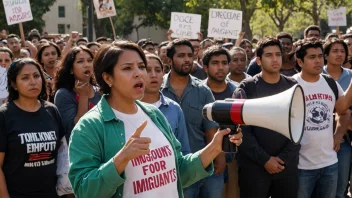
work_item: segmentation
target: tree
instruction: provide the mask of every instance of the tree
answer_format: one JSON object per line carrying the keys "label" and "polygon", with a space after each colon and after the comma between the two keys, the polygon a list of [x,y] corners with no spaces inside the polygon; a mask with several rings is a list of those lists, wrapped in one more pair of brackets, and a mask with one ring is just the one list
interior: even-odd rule
{"label": "tree", "polygon": [[243,29],[247,38],[251,40],[253,36],[251,27],[250,26],[250,22],[252,17],[254,13],[258,8],[257,3],[257,1],[253,0],[240,0],[240,7],[242,11]]}
{"label": "tree", "polygon": [[262,0],[261,2],[262,8],[269,16],[280,32],[282,32],[284,29],[286,23],[294,11],[294,1],[292,0],[274,0],[276,1],[270,0]]}
{"label": "tree", "polygon": [[[45,0],[39,1],[32,0],[30,3],[33,19],[34,20],[22,23],[25,33],[27,36],[26,32],[28,32],[32,29],[37,29],[40,31],[45,25],[45,23],[42,17],[46,12],[50,10],[50,6],[54,4],[56,0]],[[0,27],[7,27],[3,29],[7,29],[10,33],[14,33],[18,35],[20,34],[18,24],[16,24],[8,26],[7,23],[3,3],[0,3],[0,18],[3,20],[0,20]]]}

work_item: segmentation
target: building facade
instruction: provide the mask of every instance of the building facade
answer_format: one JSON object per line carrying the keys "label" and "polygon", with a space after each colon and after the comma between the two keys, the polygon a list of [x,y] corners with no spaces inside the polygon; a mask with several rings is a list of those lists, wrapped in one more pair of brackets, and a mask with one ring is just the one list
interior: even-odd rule
{"label": "building facade", "polygon": [[83,32],[83,18],[80,6],[80,0],[58,0],[50,7],[50,11],[49,11],[43,15],[43,19],[45,22],[45,27],[43,28],[43,32],[47,32],[50,34],[68,34],[72,31],[77,31],[81,33]]}

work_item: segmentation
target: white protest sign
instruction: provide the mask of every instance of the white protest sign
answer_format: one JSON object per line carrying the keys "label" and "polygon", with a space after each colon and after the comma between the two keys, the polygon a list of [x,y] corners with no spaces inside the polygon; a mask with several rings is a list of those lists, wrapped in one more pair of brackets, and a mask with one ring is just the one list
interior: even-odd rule
{"label": "white protest sign", "polygon": [[345,26],[347,25],[346,14],[346,7],[340,7],[340,8],[333,10],[328,10],[328,25],[331,26]]}
{"label": "white protest sign", "polygon": [[223,9],[210,9],[209,13],[208,32],[208,37],[216,37],[233,39],[237,39],[241,31],[242,25],[242,11]]}
{"label": "white protest sign", "polygon": [[[0,66],[0,100],[8,97],[7,84],[7,73],[6,68]],[[1,102],[0,104],[1,106]]]}
{"label": "white protest sign", "polygon": [[93,0],[95,9],[97,14],[97,18],[99,19],[109,17],[115,16],[116,15],[116,11],[115,7],[114,2],[113,0]]}
{"label": "white protest sign", "polygon": [[201,15],[184,13],[174,12],[171,13],[171,18],[170,29],[173,30],[173,34],[171,34],[171,37],[176,38],[178,38],[197,39],[198,37],[197,33],[200,32],[201,20]]}
{"label": "white protest sign", "polygon": [[3,0],[3,3],[6,15],[7,23],[9,25],[20,23],[33,20],[33,18],[32,14],[29,0]]}

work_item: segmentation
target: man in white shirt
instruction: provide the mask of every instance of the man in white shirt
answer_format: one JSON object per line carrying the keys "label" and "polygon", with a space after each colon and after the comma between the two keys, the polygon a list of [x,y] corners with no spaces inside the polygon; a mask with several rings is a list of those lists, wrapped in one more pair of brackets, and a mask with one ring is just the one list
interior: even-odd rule
{"label": "man in white shirt", "polygon": [[[330,198],[335,197],[336,193],[338,169],[336,152],[339,151],[340,143],[346,130],[349,119],[348,110],[352,96],[351,84],[344,94],[339,84],[329,77],[321,75],[324,64],[323,45],[315,39],[304,39],[297,46],[296,51],[297,63],[302,68],[301,72],[293,76],[303,88],[306,102],[306,114],[305,129],[301,144],[301,148],[299,156],[299,183],[298,198],[310,198],[314,188],[316,188],[317,197],[322,198]],[[334,119],[333,114],[335,108],[338,117],[336,125],[336,129],[334,132],[333,121]],[[334,86],[338,93],[334,93]]]}

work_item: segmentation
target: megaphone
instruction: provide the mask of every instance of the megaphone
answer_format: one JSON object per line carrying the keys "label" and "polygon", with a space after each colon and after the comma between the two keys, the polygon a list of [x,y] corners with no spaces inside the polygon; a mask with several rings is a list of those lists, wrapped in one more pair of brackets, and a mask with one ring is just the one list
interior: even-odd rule
{"label": "megaphone", "polygon": [[[223,128],[236,125],[249,125],[261,127],[269,129],[279,133],[287,137],[295,144],[299,144],[303,135],[305,123],[305,99],[303,90],[300,85],[297,84],[285,91],[278,94],[266,97],[254,99],[231,99],[219,100],[204,106],[203,111],[203,116],[208,120],[215,121]],[[234,152],[234,148],[229,148],[232,144],[224,140],[223,151]],[[231,127],[231,133],[235,133],[235,127]]]}

